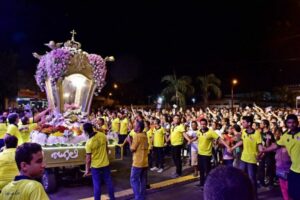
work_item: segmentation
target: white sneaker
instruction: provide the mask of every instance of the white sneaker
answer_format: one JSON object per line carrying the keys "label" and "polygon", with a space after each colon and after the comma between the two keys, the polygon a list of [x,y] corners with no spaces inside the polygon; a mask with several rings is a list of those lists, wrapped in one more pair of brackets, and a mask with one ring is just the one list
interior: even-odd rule
{"label": "white sneaker", "polygon": [[151,170],[149,171],[155,171],[159,169],[157,167],[153,167],[149,169]]}
{"label": "white sneaker", "polygon": [[157,172],[159,173],[162,173],[163,171],[163,169],[161,168],[160,169],[159,168]]}

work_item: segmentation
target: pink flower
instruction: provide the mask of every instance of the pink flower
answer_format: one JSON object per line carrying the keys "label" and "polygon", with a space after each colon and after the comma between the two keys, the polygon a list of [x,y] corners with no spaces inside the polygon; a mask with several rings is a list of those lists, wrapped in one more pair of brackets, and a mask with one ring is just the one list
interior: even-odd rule
{"label": "pink flower", "polygon": [[[63,48],[58,48],[53,50],[45,55],[41,57],[40,61],[37,67],[37,70],[35,76],[36,81],[41,90],[44,91],[45,89],[45,82],[47,78],[50,78],[52,84],[54,87],[59,78],[63,78],[66,73],[68,66],[71,62],[71,60],[76,53],[82,53],[82,51],[74,51],[74,49],[62,47]],[[99,93],[105,85],[105,81],[107,69],[106,68],[106,64],[104,60],[100,55],[92,54],[87,54],[89,61],[93,68],[93,77]]]}
{"label": "pink flower", "polygon": [[101,91],[105,84],[106,71],[106,67],[104,59],[100,56],[95,54],[89,54],[88,57],[90,63],[93,67],[93,74],[94,80],[98,90],[98,92],[102,92]]}

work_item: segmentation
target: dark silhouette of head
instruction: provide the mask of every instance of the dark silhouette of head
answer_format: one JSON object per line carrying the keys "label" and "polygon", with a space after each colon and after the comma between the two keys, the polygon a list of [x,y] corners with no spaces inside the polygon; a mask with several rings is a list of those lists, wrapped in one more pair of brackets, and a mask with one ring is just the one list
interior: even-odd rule
{"label": "dark silhouette of head", "polygon": [[206,180],[204,187],[204,200],[242,200],[240,199],[247,200],[251,200],[255,199],[253,187],[249,178],[240,170],[236,168],[232,167],[223,166],[219,166],[210,172]]}

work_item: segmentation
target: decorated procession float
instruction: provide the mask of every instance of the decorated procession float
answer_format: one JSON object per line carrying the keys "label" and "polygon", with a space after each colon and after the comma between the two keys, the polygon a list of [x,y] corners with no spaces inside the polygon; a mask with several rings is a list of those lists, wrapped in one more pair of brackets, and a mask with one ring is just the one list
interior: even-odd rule
{"label": "decorated procession float", "polygon": [[[52,50],[43,55],[33,53],[34,57],[38,58],[39,60],[35,77],[37,83],[41,90],[46,92],[48,104],[52,111],[45,118],[44,122],[40,124],[31,134],[31,141],[42,145],[44,153],[46,168],[42,181],[46,191],[51,192],[56,189],[56,180],[62,170],[78,168],[85,165],[85,143],[88,138],[83,132],[82,127],[83,123],[90,122],[89,115],[92,100],[95,93],[100,93],[105,84],[106,71],[106,61],[113,61],[114,57],[107,57],[103,59],[100,55],[90,54],[81,49],[81,44],[73,39],[76,31],[72,30],[72,38],[63,44],[51,41],[46,45]],[[116,159],[115,152],[117,144],[113,143],[112,140],[108,140],[108,152],[110,161]]]}

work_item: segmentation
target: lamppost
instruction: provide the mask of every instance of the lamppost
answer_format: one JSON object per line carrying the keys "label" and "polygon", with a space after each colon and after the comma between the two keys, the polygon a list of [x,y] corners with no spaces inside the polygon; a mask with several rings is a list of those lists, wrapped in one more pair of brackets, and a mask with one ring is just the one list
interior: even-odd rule
{"label": "lamppost", "polygon": [[157,110],[160,110],[162,108],[163,98],[164,97],[159,96],[157,100]]}
{"label": "lamppost", "polygon": [[118,89],[118,86],[115,82],[113,85],[114,89]]}
{"label": "lamppost", "polygon": [[233,105],[234,101],[233,100],[234,97],[233,92],[234,86],[237,85],[238,81],[237,79],[233,79],[232,81],[231,88],[231,105],[232,115],[234,111]]}
{"label": "lamppost", "polygon": [[195,97],[194,99],[193,97],[191,100],[193,104],[194,105],[196,101]]}

